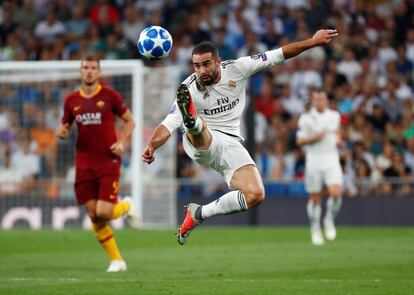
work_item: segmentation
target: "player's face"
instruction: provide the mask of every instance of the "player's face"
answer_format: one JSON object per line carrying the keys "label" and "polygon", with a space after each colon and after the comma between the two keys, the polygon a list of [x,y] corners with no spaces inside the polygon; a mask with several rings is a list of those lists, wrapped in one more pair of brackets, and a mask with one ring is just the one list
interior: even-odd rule
{"label": "player's face", "polygon": [[325,92],[319,92],[315,91],[312,95],[313,104],[317,111],[322,112],[325,110],[328,104],[328,101],[327,96]]}
{"label": "player's face", "polygon": [[213,57],[211,53],[203,53],[199,54],[193,54],[192,58],[194,69],[199,79],[206,85],[211,85],[218,82],[220,78],[220,68],[221,62],[220,58]]}
{"label": "player's face", "polygon": [[88,86],[90,86],[98,82],[99,77],[100,73],[100,69],[99,65],[97,61],[83,61],[81,67],[80,71],[82,83]]}

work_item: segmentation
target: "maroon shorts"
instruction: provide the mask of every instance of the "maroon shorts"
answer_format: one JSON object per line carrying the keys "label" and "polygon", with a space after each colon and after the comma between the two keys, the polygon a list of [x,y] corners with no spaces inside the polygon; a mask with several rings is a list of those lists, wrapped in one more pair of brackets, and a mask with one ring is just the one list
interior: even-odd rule
{"label": "maroon shorts", "polygon": [[100,168],[77,168],[76,170],[75,191],[78,204],[83,204],[92,199],[107,201],[113,203],[117,203],[117,199],[119,186],[120,170],[120,164],[118,163],[108,165],[99,167]]}

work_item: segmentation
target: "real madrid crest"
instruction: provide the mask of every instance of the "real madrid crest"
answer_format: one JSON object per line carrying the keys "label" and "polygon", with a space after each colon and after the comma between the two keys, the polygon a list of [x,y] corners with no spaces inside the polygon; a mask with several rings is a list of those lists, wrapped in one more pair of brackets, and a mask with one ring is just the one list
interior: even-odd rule
{"label": "real madrid crest", "polygon": [[236,82],[233,80],[229,80],[228,83],[228,87],[231,89],[235,89],[236,85]]}
{"label": "real madrid crest", "polygon": [[105,104],[105,102],[101,100],[99,100],[96,104],[98,108],[103,108]]}

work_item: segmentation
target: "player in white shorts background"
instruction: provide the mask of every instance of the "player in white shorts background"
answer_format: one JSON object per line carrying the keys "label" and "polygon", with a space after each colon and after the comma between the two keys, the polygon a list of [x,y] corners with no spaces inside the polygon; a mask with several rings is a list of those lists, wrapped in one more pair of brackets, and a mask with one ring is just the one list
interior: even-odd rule
{"label": "player in white shorts background", "polygon": [[326,185],[329,196],[327,203],[326,214],[323,220],[324,230],[326,239],[333,240],[336,238],[336,231],[334,220],[341,207],[342,201],[342,191],[343,177],[338,148],[340,141],[339,131],[340,127],[340,116],[339,112],[328,108],[328,100],[326,92],[321,90],[314,90],[311,95],[312,108],[307,112],[301,115],[298,122],[297,144],[304,147],[306,156],[305,169],[305,183],[306,189],[309,194],[309,198],[307,206],[307,213],[310,221],[311,237],[313,245],[320,245],[325,244],[320,225],[321,220],[321,192],[324,184]]}
{"label": "player in white shorts background", "polygon": [[179,244],[184,245],[191,231],[204,220],[215,215],[229,214],[247,210],[263,202],[265,195],[263,182],[254,162],[242,144],[243,139],[240,134],[240,120],[246,103],[246,88],[249,77],[260,71],[265,70],[316,46],[328,44],[332,39],[338,35],[337,30],[318,30],[311,38],[285,45],[281,48],[264,52],[253,56],[242,57],[236,60],[222,61],[214,44],[207,42],[203,42],[195,46],[192,53],[192,60],[195,73],[186,78],[178,88],[176,99],[170,112],[156,129],[143,152],[143,161],[149,164],[154,160],[154,152],[167,141],[176,130],[183,124],[185,129],[183,140],[185,151],[193,160],[203,165],[207,165],[219,172],[232,190],[211,203],[202,206],[197,204],[191,203],[186,206],[185,218],[177,233]]}

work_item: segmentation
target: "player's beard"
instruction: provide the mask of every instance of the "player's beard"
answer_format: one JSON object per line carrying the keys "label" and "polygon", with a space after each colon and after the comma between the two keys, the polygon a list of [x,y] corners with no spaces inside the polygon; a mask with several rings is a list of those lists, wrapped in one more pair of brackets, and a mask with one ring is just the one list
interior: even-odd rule
{"label": "player's beard", "polygon": [[88,86],[93,86],[97,81],[97,79],[93,79],[95,80],[84,80],[84,85],[90,87]]}
{"label": "player's beard", "polygon": [[217,79],[219,75],[219,70],[217,70],[210,75],[208,76],[211,77],[207,80],[202,80],[200,77],[201,82],[206,86],[209,86],[215,83],[216,81],[217,83]]}

